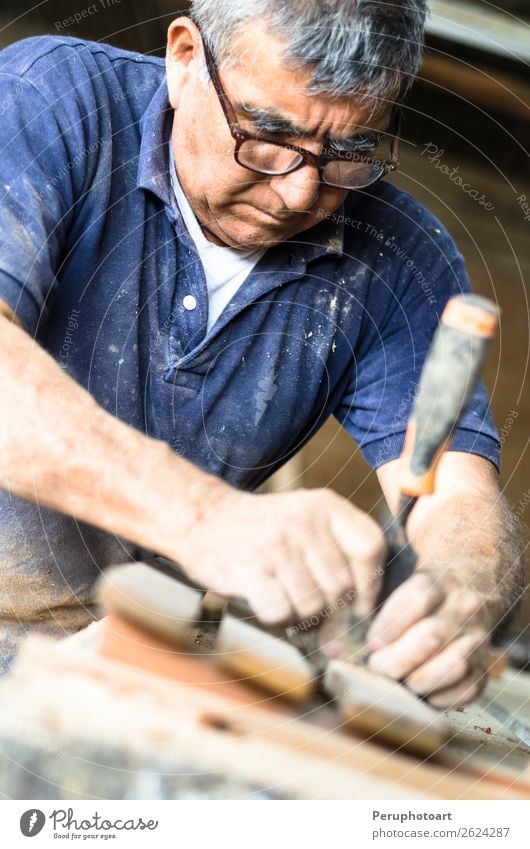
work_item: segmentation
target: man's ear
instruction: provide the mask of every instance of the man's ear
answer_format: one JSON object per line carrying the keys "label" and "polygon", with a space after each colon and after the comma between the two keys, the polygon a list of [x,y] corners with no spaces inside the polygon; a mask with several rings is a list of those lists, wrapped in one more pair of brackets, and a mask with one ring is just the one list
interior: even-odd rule
{"label": "man's ear", "polygon": [[190,70],[195,62],[195,68],[202,56],[202,42],[198,28],[189,17],[179,17],[173,21],[169,27],[166,54],[166,70],[170,103],[173,109],[177,109],[181,92],[189,78]]}

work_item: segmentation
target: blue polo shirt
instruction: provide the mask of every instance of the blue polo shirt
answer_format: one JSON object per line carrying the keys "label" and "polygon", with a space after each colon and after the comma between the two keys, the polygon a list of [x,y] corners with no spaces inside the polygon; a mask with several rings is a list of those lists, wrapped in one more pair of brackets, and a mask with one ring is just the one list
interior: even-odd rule
{"label": "blue polo shirt", "polygon": [[[463,261],[445,228],[413,198],[383,180],[364,191],[351,192],[343,207],[316,227],[268,250],[211,330],[207,334],[208,295],[200,259],[182,221],[170,184],[168,147],[173,116],[168,100],[163,60],[63,36],[24,39],[0,52],[0,297],[15,310],[27,330],[77,382],[87,389],[108,412],[147,434],[165,441],[179,454],[240,488],[255,489],[335,414],[375,469],[401,453],[405,427],[426,352],[447,298],[470,288]],[[482,386],[476,393],[456,435],[453,448],[482,455],[498,466],[499,444]],[[183,305],[185,295],[194,295],[198,306],[189,312]]]}

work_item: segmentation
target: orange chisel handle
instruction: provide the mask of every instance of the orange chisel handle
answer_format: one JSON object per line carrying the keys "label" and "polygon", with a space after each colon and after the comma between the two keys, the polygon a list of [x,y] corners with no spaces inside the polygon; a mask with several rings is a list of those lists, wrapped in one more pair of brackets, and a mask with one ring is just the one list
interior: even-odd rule
{"label": "orange chisel handle", "polygon": [[398,512],[384,529],[388,550],[386,566],[376,608],[382,605],[395,590],[414,573],[417,560],[415,551],[409,544],[405,528],[407,519],[418,497],[434,492],[436,467],[444,451],[448,446],[461,415],[476,387],[487,352],[498,325],[499,311],[493,303],[479,296],[468,294],[452,298],[445,308],[421,373],[419,389],[408,424],[404,449],[401,457],[400,484],[401,498]]}
{"label": "orange chisel handle", "polygon": [[415,498],[433,493],[437,465],[444,451],[448,447],[461,415],[476,387],[491,342],[497,330],[500,312],[496,305],[481,296],[466,294],[452,298],[446,306],[422,370],[419,389],[408,424],[404,449],[401,458],[399,485],[403,495]]}

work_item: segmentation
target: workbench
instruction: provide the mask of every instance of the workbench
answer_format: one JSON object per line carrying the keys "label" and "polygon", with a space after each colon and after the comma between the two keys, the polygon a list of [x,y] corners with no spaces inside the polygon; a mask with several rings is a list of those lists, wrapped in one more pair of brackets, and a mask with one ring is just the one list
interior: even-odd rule
{"label": "workbench", "polygon": [[[27,799],[528,799],[530,795],[529,751],[476,705],[445,713],[455,733],[442,752],[427,760],[387,749],[340,726],[332,711],[317,707],[303,710],[288,706],[243,684],[214,677],[203,657],[181,655],[182,681],[169,680],[163,673],[163,661],[172,650],[163,644],[133,645],[135,667],[103,656],[99,650],[106,625],[103,619],[76,635],[62,640],[31,636],[26,642],[11,673],[0,683],[0,791],[4,798]],[[523,720],[530,703],[530,675],[507,670],[489,685],[491,691]],[[158,674],[146,671],[153,651],[161,661]]]}

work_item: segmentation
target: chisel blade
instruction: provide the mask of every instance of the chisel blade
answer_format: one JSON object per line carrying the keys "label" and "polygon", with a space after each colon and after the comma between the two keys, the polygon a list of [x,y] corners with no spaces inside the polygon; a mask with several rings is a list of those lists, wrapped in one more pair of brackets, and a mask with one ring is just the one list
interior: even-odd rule
{"label": "chisel blade", "polygon": [[530,751],[530,728],[513,716],[511,712],[502,705],[492,700],[485,696],[481,696],[478,701],[478,704],[506,728],[512,732]]}

